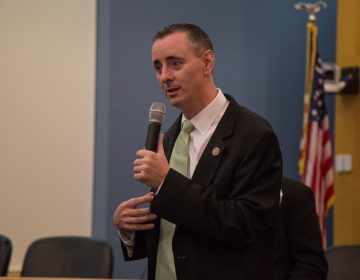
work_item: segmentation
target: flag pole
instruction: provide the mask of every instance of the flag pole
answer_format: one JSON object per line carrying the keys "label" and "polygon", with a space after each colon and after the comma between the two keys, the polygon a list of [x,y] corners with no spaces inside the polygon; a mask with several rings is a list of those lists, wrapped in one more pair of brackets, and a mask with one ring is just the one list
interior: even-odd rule
{"label": "flag pole", "polygon": [[327,4],[323,1],[319,1],[314,3],[309,3],[299,2],[294,5],[295,10],[304,11],[308,14],[309,21],[307,25],[306,54],[305,79],[304,111],[303,120],[302,134],[301,141],[301,150],[298,163],[299,167],[299,174],[301,177],[302,182],[305,182],[306,167],[308,142],[308,122],[310,106],[310,102],[312,86],[315,63],[317,46],[317,37],[318,29],[316,23],[316,14],[323,9],[327,8]]}

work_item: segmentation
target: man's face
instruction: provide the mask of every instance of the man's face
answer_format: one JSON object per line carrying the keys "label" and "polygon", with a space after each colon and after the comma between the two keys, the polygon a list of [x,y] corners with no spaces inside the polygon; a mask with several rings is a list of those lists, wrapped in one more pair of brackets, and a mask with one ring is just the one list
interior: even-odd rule
{"label": "man's face", "polygon": [[199,97],[206,82],[204,71],[204,63],[202,57],[197,56],[193,47],[186,33],[182,32],[176,32],[154,42],[152,49],[152,59],[156,74],[157,79],[167,98],[172,105],[179,108],[184,111],[190,106],[194,105],[194,102],[198,102]]}

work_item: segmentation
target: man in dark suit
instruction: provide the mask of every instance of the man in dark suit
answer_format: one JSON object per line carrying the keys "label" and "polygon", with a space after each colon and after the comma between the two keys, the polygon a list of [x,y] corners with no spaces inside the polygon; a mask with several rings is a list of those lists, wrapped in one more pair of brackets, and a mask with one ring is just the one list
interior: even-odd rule
{"label": "man in dark suit", "polygon": [[275,264],[274,279],[279,280],[284,280],[288,279],[295,280],[326,280],[328,268],[327,262],[322,245],[320,229],[315,207],[315,202],[313,193],[310,187],[308,187],[301,183],[284,176],[282,186],[282,196],[280,208],[279,225],[276,237]]}
{"label": "man in dark suit", "polygon": [[[229,95],[224,94],[215,84],[212,76],[215,58],[212,44],[207,34],[200,27],[190,24],[174,24],[163,28],[154,36],[152,50],[152,59],[157,78],[169,102],[174,106],[180,109],[182,113],[164,136],[160,135],[157,153],[141,149],[136,154],[137,158],[134,163],[134,178],[152,188],[153,192],[121,203],[114,212],[113,220],[120,233],[125,260],[130,260],[148,257],[148,279],[252,279],[271,279],[273,268],[274,231],[279,204],[279,197],[282,175],[282,160],[277,138],[268,122],[261,117],[241,106]],[[187,158],[186,171],[179,171],[173,159],[178,157],[178,142],[184,133],[188,134],[187,147],[183,153]],[[150,208],[138,208],[139,204],[151,202]],[[190,124],[191,128],[185,132],[181,128]]]}

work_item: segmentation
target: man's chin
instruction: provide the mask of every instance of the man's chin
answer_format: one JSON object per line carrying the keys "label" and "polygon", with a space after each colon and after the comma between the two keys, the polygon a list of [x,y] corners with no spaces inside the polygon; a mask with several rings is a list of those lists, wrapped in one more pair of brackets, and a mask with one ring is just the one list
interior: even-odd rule
{"label": "man's chin", "polygon": [[181,103],[179,98],[175,97],[170,97],[168,96],[167,98],[170,104],[175,107],[178,108],[180,108]]}

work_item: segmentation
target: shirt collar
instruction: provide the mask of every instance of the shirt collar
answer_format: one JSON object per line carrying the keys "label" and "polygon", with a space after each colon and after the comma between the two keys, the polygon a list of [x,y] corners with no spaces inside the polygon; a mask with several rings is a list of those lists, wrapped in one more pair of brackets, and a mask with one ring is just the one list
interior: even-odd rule
{"label": "shirt collar", "polygon": [[[216,96],[213,101],[197,114],[190,120],[191,122],[194,126],[201,134],[205,134],[210,128],[214,123],[219,121],[219,116],[224,109],[224,108],[228,103],[228,101],[221,90],[218,87],[218,91]],[[182,115],[182,124],[186,118]]]}

